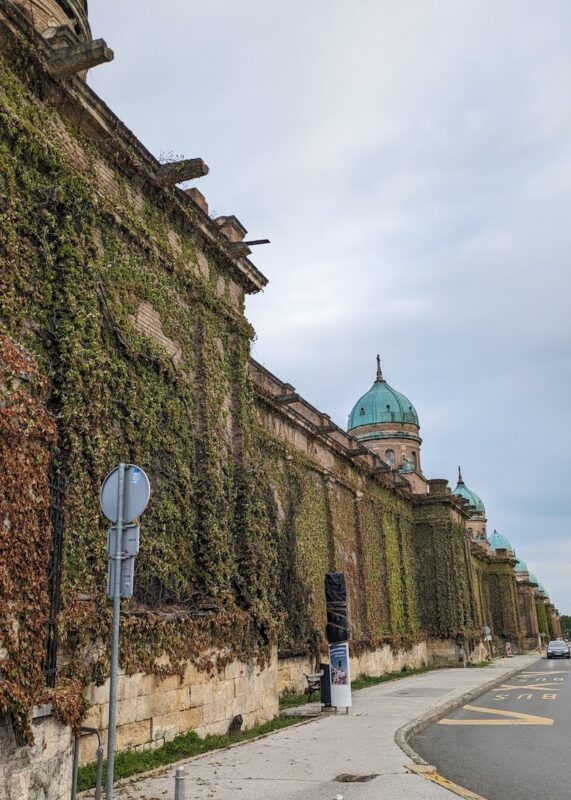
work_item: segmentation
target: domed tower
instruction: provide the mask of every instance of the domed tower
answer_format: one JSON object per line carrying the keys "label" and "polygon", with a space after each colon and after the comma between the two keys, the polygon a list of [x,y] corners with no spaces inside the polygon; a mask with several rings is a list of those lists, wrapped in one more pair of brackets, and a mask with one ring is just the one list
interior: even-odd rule
{"label": "domed tower", "polygon": [[18,6],[32,23],[38,32],[48,39],[59,29],[67,28],[74,34],[74,38],[88,44],[92,39],[88,18],[87,0],[13,0],[14,4]]}
{"label": "domed tower", "polygon": [[519,581],[529,581],[530,575],[528,566],[526,562],[522,560],[518,560],[515,566],[514,571],[516,575],[516,579]]}
{"label": "domed tower", "polygon": [[453,494],[464,499],[468,505],[468,510],[470,514],[470,518],[467,524],[467,530],[473,540],[483,543],[487,543],[487,523],[485,507],[481,498],[464,483],[461,471],[461,467],[458,467],[458,480],[457,485],[453,491]]}
{"label": "domed tower", "polygon": [[417,412],[406,397],[391,387],[383,377],[379,356],[377,356],[377,370],[376,379],[370,390],[357,401],[349,416],[348,431],[372,451],[377,454],[388,464],[406,475],[415,473],[422,477],[420,454],[421,439],[419,435],[419,422]]}
{"label": "domed tower", "polygon": [[494,530],[493,534],[489,538],[489,544],[492,551],[506,551],[508,556],[515,557],[515,552],[513,546],[509,540],[505,536]]}

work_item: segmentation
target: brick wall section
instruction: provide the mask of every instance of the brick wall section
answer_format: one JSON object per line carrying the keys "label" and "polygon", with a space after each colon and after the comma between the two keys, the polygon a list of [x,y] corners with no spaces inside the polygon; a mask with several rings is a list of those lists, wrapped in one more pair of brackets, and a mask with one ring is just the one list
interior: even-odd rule
{"label": "brick wall section", "polygon": [[[274,649],[271,662],[265,670],[254,664],[232,661],[222,673],[211,676],[200,672],[189,662],[182,680],[177,675],[162,679],[141,673],[130,676],[120,674],[118,682],[117,731],[117,750],[133,749],[138,750],[155,749],[180,734],[193,730],[200,736],[226,733],[233,717],[242,714],[244,730],[275,718],[279,710],[277,649]],[[102,687],[91,687],[86,697],[92,705],[84,724],[107,734],[109,684],[108,680]],[[81,739],[81,763],[92,762],[96,758],[97,737],[89,736]]]}
{"label": "brick wall section", "polygon": [[37,30],[42,33],[47,29],[51,27],[67,25],[71,27],[70,20],[62,9],[55,0],[13,0],[26,16],[34,25]]}
{"label": "brick wall section", "polygon": [[162,327],[162,322],[160,316],[150,304],[144,302],[139,305],[136,316],[131,316],[131,320],[138,331],[144,335],[149,336],[166,350],[176,365],[180,364],[182,360],[182,351],[179,344],[165,336]]}

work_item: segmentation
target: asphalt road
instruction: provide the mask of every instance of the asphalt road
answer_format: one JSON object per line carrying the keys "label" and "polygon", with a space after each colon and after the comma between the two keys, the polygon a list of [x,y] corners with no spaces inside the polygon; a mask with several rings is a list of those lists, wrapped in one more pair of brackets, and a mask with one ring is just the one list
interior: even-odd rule
{"label": "asphalt road", "polygon": [[439,722],[430,726],[411,740],[411,746],[444,777],[491,800],[536,800],[540,798],[571,798],[571,662],[565,658],[548,660],[544,657],[535,664],[493,691],[483,695]]}

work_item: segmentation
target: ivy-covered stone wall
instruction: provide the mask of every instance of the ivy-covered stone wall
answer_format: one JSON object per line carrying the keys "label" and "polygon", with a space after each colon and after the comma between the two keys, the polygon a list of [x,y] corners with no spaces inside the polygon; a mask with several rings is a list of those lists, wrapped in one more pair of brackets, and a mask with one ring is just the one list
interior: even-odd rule
{"label": "ivy-covered stone wall", "polygon": [[430,635],[439,638],[454,638],[472,634],[474,628],[473,603],[469,558],[467,553],[465,527],[454,508],[449,495],[437,493],[433,496],[415,498],[416,514],[414,545],[415,562],[417,567],[417,578],[421,628]]}
{"label": "ivy-covered stone wall", "polygon": [[491,626],[494,636],[513,642],[520,642],[522,638],[522,628],[519,617],[516,587],[516,581],[513,569],[514,564],[513,559],[496,555],[490,565],[486,576],[491,605],[492,619]]}
{"label": "ivy-covered stone wall", "polygon": [[[266,499],[257,488],[261,460],[253,430],[253,395],[248,369],[252,330],[243,315],[243,292],[253,290],[252,281],[239,270],[216,226],[180,197],[179,190],[164,189],[149,172],[149,157],[139,145],[90,136],[60,104],[74,84],[61,86],[44,71],[32,42],[23,35],[0,55],[0,335],[4,350],[16,347],[29,355],[46,387],[41,410],[54,429],[49,468],[63,484],[64,543],[59,627],[60,667],[58,686],[75,689],[64,703],[68,721],[78,720],[82,710],[81,687],[104,679],[108,669],[109,604],[106,598],[106,527],[98,508],[99,487],[106,473],[121,460],[141,464],[152,479],[152,499],[144,518],[134,600],[124,603],[122,664],[130,672],[180,673],[190,658],[205,670],[224,666],[225,658],[267,659],[281,623],[276,611],[277,553],[267,520]],[[37,566],[37,591],[22,598],[21,641],[33,636],[35,651],[42,650],[40,631],[47,617],[46,572],[51,531],[45,523],[40,541],[32,540],[28,563],[21,552],[11,566],[10,585],[22,586],[30,564]],[[2,486],[10,478],[10,493],[3,495],[5,517],[23,538],[21,512],[30,491],[28,472],[8,472],[17,459],[18,440],[4,438]],[[43,686],[23,673],[11,694],[21,706],[39,702]],[[24,407],[13,427],[28,431],[42,420],[40,411],[29,421]],[[34,478],[44,480],[37,511],[45,514],[47,467]],[[0,552],[0,576],[12,557],[4,547]],[[219,663],[210,662],[214,647]]]}
{"label": "ivy-covered stone wall", "polygon": [[281,420],[281,436],[273,434],[276,426],[271,423],[266,410],[259,415],[260,452],[264,453],[265,463],[260,475],[277,546],[279,571],[277,601],[280,615],[284,622],[279,641],[279,650],[282,657],[318,651],[322,647],[326,620],[324,577],[328,571],[342,571],[346,577],[353,649],[372,649],[390,640],[397,644],[406,641],[417,641],[419,629],[413,544],[414,526],[411,501],[398,495],[355,467],[345,471],[340,463],[337,470],[324,469],[318,454],[309,455],[307,448],[289,446]]}

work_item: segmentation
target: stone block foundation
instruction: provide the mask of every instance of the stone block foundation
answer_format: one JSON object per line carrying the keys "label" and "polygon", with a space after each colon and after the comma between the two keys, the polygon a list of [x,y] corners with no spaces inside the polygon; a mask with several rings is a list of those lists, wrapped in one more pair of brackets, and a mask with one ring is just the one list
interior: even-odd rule
{"label": "stone block foundation", "polygon": [[[361,654],[357,656],[351,655],[351,679],[354,680],[364,676],[379,677],[387,673],[398,672],[404,669],[420,668],[428,664],[427,642],[423,641],[406,650],[400,649],[395,651],[388,645]],[[319,667],[315,659],[306,656],[279,659],[277,683],[280,696],[287,693],[292,694],[302,694],[307,686],[306,674],[317,672]]]}
{"label": "stone block foundation", "polygon": [[[202,737],[212,734],[225,734],[234,716],[241,714],[243,718],[242,729],[250,728],[275,718],[279,712],[277,649],[274,649],[269,666],[262,668],[255,664],[233,661],[221,672],[210,675],[200,672],[189,662],[183,677],[171,676],[161,679],[155,676],[138,673],[131,676],[121,673],[118,680],[117,737],[118,750],[132,749],[139,750],[154,749],[181,734],[192,730]],[[85,726],[97,728],[107,741],[109,680],[103,686],[91,688],[86,695],[91,707],[84,722]],[[80,763],[88,763],[96,759],[97,736],[88,736],[81,739]]]}

